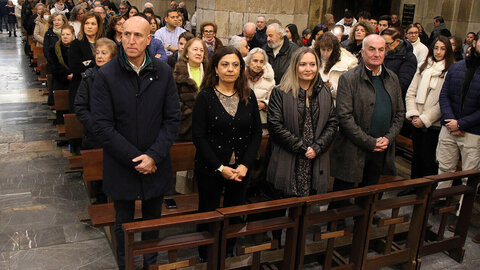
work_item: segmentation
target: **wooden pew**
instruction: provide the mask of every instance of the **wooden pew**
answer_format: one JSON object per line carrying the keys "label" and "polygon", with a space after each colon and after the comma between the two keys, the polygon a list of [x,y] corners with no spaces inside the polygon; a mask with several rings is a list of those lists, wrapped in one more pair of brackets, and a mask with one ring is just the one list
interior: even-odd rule
{"label": "wooden pew", "polygon": [[[303,209],[301,218],[296,260],[297,269],[302,269],[304,264],[304,260],[317,260],[318,254],[324,254],[322,263],[323,269],[337,269],[332,265],[337,264],[339,269],[360,269],[364,253],[366,234],[369,218],[370,204],[375,190],[372,186],[305,197],[300,199],[305,203]],[[337,201],[347,200],[345,199],[355,199],[357,204],[313,213],[311,209]],[[314,242],[306,246],[307,231],[314,225],[319,225],[328,223],[326,232],[319,230],[314,233]],[[339,222],[344,222],[346,218],[356,218],[352,235],[349,228],[344,227],[338,228]],[[345,259],[341,253],[335,249],[348,246],[350,244],[350,248],[347,252],[349,256],[349,260]]]}
{"label": "wooden pew", "polygon": [[[480,171],[476,170],[465,171],[425,177],[435,182],[434,188],[438,182],[467,178],[466,185],[451,186],[450,188],[436,189],[432,192],[430,198],[423,228],[422,239],[418,259],[421,263],[421,257],[440,252],[446,251],[448,255],[460,263],[463,261],[465,248],[464,248],[473,208],[473,206],[480,178]],[[456,197],[463,195],[463,199],[454,234],[452,237],[445,237],[444,233],[447,225],[447,218],[450,213],[456,214],[459,204]],[[439,227],[437,231],[433,231],[428,225],[428,219],[434,215],[441,215],[441,219]]]}
{"label": "wooden pew", "polygon": [[[68,111],[69,109],[68,94],[68,90],[54,90],[54,99],[55,103],[54,108],[57,112]],[[57,126],[58,132],[60,136],[64,136],[65,134],[65,124],[57,124]]]}
{"label": "wooden pew", "polygon": [[[207,245],[208,253],[208,261],[206,269],[211,270],[215,270],[219,268],[217,267],[219,240],[220,223],[223,219],[223,215],[213,210],[212,212],[198,213],[174,217],[168,217],[159,219],[127,223],[123,224],[125,236],[125,261],[127,270],[134,270],[134,256],[156,252],[168,251],[169,257],[169,264],[150,266],[150,269],[174,269],[193,266],[197,263],[195,258],[178,262],[176,256],[179,249],[189,248]],[[176,227],[197,224],[208,224],[208,230],[199,232],[187,233],[181,233],[177,235],[170,235],[157,240],[143,241],[134,242],[134,234],[139,232],[152,231],[172,227]]]}
{"label": "wooden pew", "polygon": [[[365,242],[364,252],[361,269],[369,270],[399,264],[401,264],[403,269],[415,270],[417,266],[417,255],[424,222],[424,218],[432,185],[432,181],[424,178],[415,179],[382,184],[371,186],[375,189],[370,210]],[[375,226],[378,228],[389,228],[385,238],[380,241],[381,250],[377,250],[378,255],[368,256],[368,251],[372,247],[370,242],[373,230]],[[396,227],[404,223],[408,224],[408,228],[405,246],[398,245],[394,240]],[[381,194],[388,192],[395,192],[408,188],[415,188],[416,194],[398,197],[382,198]],[[375,215],[386,210],[390,213],[390,217],[374,219]],[[406,214],[399,212],[405,209],[408,213]],[[413,207],[413,211],[408,209]]]}
{"label": "wooden pew", "polygon": [[[262,234],[271,231],[286,229],[286,237],[281,265],[281,269],[294,269],[295,265],[295,257],[298,233],[299,219],[303,202],[297,198],[288,198],[279,200],[229,207],[217,209],[224,217],[219,254],[219,269],[236,269],[233,265],[225,266],[233,261],[239,261],[236,257],[226,259],[227,245],[227,240],[251,235],[257,237],[256,245],[247,247],[241,247],[237,248],[237,255],[252,256],[250,269],[260,269],[261,265],[261,252],[264,251],[278,248],[281,244],[274,240],[262,244],[258,239]],[[250,215],[255,215],[257,218],[253,221],[241,223],[232,223],[233,220]],[[268,213],[281,211],[285,213],[288,208],[288,214],[277,217],[271,217]],[[243,269],[246,265],[240,265],[238,269]],[[260,220],[258,216],[262,217]]]}
{"label": "wooden pew", "polygon": [[[80,139],[84,138],[83,137],[83,127],[81,123],[77,119],[75,114],[64,114],[65,137],[69,140]],[[82,169],[83,166],[82,161],[82,156],[80,155],[73,155],[68,157],[69,165],[70,170],[77,170]]]}

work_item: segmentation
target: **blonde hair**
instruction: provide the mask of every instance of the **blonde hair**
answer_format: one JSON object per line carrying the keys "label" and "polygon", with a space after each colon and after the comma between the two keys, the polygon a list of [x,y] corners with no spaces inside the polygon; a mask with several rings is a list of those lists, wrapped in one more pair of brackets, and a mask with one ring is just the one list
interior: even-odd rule
{"label": "blonde hair", "polygon": [[[294,98],[297,98],[300,90],[300,87],[298,75],[298,69],[299,63],[301,59],[305,54],[309,53],[314,54],[317,67],[321,65],[318,57],[313,49],[309,47],[302,47],[297,49],[292,56],[289,66],[286,71],[281,80],[280,84],[279,89],[287,93],[291,91]],[[311,81],[313,82],[317,81],[318,77],[318,72],[316,72],[313,80]],[[311,83],[310,89],[313,85]]]}
{"label": "blonde hair", "polygon": [[99,48],[98,47],[102,46],[106,46],[110,51],[111,57],[112,58],[116,56],[118,51],[118,48],[115,42],[108,38],[102,37],[103,38],[99,38],[95,43],[95,50]]}

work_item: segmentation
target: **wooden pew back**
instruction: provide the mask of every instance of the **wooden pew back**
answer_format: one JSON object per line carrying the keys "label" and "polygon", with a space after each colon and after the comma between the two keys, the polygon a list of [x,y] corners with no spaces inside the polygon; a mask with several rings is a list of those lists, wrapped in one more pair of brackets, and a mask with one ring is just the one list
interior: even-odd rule
{"label": "wooden pew back", "polygon": [[83,127],[82,125],[77,118],[75,114],[71,113],[73,114],[64,114],[65,131],[65,135],[67,139],[81,139],[83,136]]}
{"label": "wooden pew back", "polygon": [[68,111],[69,109],[68,94],[68,90],[54,90],[54,100],[55,104],[54,107],[56,111]]}

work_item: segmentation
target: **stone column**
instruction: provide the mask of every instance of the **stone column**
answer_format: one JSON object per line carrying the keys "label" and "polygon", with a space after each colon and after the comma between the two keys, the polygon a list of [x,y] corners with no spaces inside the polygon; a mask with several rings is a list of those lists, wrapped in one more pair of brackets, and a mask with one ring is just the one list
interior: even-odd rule
{"label": "stone column", "polygon": [[308,26],[309,16],[310,0],[278,0],[274,1],[254,0],[197,0],[197,29],[199,29],[201,23],[205,21],[212,21],[216,23],[218,27],[217,38],[218,36],[225,44],[230,36],[241,34],[243,25],[247,22],[256,22],[256,17],[261,14],[266,16],[267,24],[275,22],[279,23],[284,26],[290,23],[296,24],[300,32]]}

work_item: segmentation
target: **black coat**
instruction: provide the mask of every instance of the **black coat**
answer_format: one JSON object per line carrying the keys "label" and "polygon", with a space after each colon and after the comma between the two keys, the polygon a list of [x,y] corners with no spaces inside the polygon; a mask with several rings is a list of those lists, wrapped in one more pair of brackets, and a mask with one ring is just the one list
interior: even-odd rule
{"label": "black coat", "polygon": [[47,58],[47,72],[48,74],[52,74],[54,68],[53,63],[49,63],[48,61],[50,52],[51,52],[59,38],[53,31],[53,28],[49,28],[45,34],[44,38],[43,47],[44,56]]}
{"label": "black coat", "polygon": [[[251,42],[252,46],[261,48],[265,46],[266,46],[267,41],[267,37],[266,32],[267,28],[266,26],[263,30],[259,30],[257,29],[255,34]],[[250,49],[252,49],[251,47]]]}
{"label": "black coat", "polygon": [[234,117],[227,113],[218,98],[213,88],[207,88],[202,90],[198,95],[194,106],[192,126],[193,141],[196,147],[195,166],[195,170],[207,174],[214,174],[216,169],[222,165],[228,165],[233,151],[235,152],[236,164],[242,164],[250,170],[256,158],[262,135],[260,116],[257,101],[253,90],[248,99],[248,104],[242,101],[239,102],[237,111]]}
{"label": "black coat", "polygon": [[[82,78],[81,74],[91,67],[95,66],[95,59],[89,42],[87,38],[80,40],[76,39],[71,43],[69,53],[69,62],[70,68],[73,74],[73,78],[69,86],[69,110],[73,113],[75,95]],[[88,63],[86,62],[91,61]]]}
{"label": "black coat", "polygon": [[94,135],[94,122],[92,117],[90,103],[91,105],[91,93],[95,76],[99,68],[100,67],[96,66],[86,70],[82,75],[82,79],[77,91],[75,99],[74,106],[75,112],[78,120],[82,123],[83,127],[84,136],[82,140],[82,149],[92,149],[101,148],[101,145]]}
{"label": "black coat", "polygon": [[279,84],[285,72],[290,64],[290,59],[294,52],[299,47],[294,43],[289,41],[285,35],[283,44],[278,54],[274,58],[273,49],[268,46],[268,44],[263,47],[266,52],[268,56],[268,60],[272,67],[274,71],[274,76],[276,84]]}
{"label": "black coat", "polygon": [[412,81],[417,69],[417,61],[415,56],[413,53],[413,47],[410,42],[402,39],[400,44],[392,51],[386,53],[384,63],[385,66],[396,74],[398,77],[402,91],[402,96],[405,100],[406,93],[411,82]]}
{"label": "black coat", "polygon": [[[170,155],[170,149],[176,137],[180,120],[180,109],[178,96],[171,69],[158,59],[152,58],[141,71],[139,76],[126,61],[124,52],[122,49],[117,56],[98,70],[92,87],[91,110],[94,121],[95,136],[99,139],[103,147],[103,189],[106,195],[114,200],[133,200],[140,199],[145,200],[161,196],[171,187],[173,176]],[[143,154],[149,155],[155,162],[157,169],[155,173],[146,175],[140,174],[133,168],[137,165],[131,160]]]}
{"label": "black coat", "polygon": [[66,77],[73,72],[69,69],[68,58],[69,47],[64,46],[61,41],[57,41],[59,42],[61,56],[64,62],[65,66],[60,63],[59,56],[56,51],[56,45],[52,46],[49,51],[47,61],[48,65],[51,67],[52,81],[52,90],[67,90],[70,82]]}

